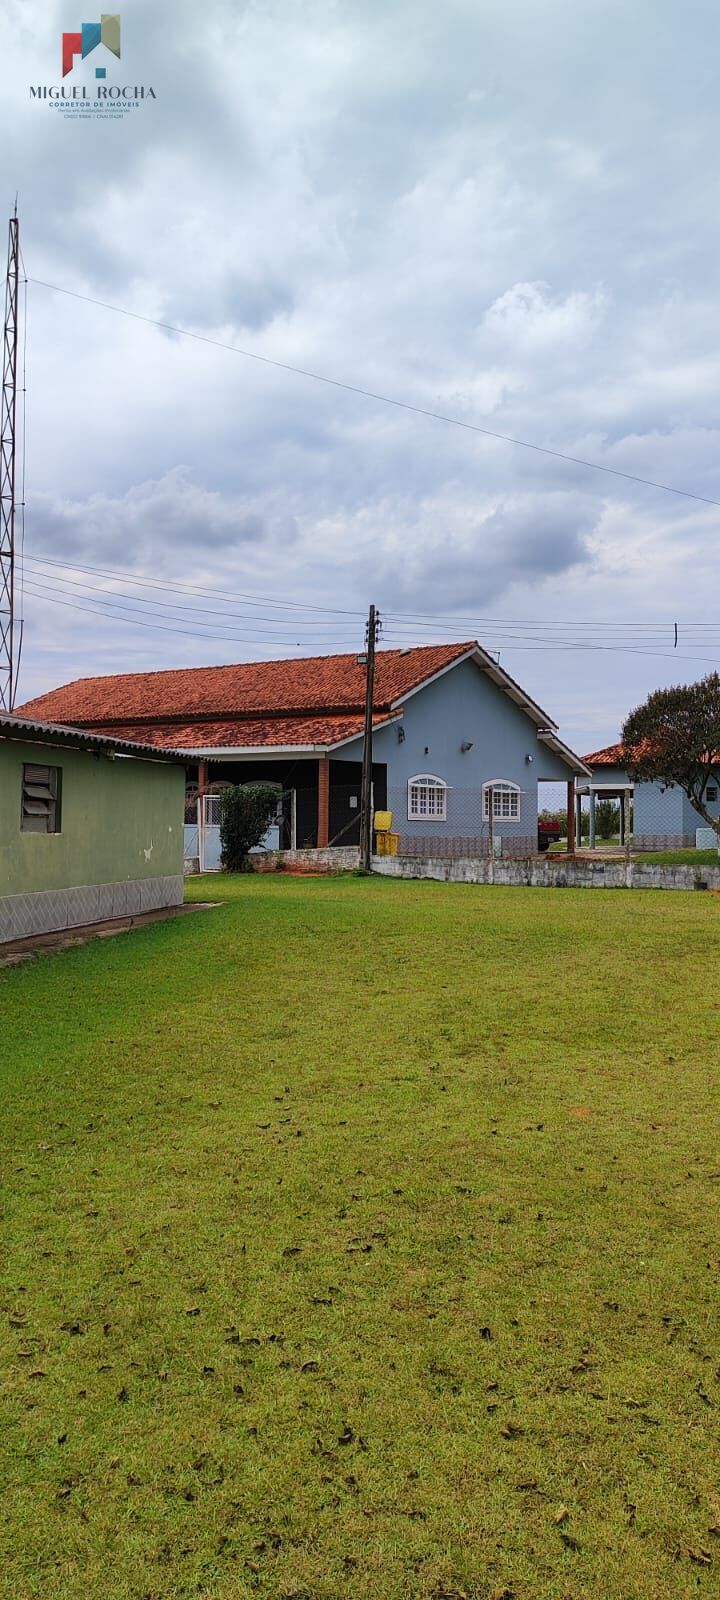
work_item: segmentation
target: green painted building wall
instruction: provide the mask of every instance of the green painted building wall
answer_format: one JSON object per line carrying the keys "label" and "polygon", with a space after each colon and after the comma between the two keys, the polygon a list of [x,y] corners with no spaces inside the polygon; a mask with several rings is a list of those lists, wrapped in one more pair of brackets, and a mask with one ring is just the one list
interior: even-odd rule
{"label": "green painted building wall", "polygon": [[[0,741],[0,894],[6,895],[89,884],[110,883],[182,873],[185,775],[183,767],[119,756],[112,760],[103,754],[4,739]],[[62,769],[61,832],[57,834],[24,833],[20,827],[23,764],[54,765]]]}
{"label": "green painted building wall", "polygon": [[[180,902],[182,895],[185,772],[183,766],[117,755],[113,757],[39,742],[0,738],[0,939],[125,914]],[[23,764],[56,766],[61,769],[61,831],[53,835],[21,830]],[[95,887],[94,897],[78,891]],[[117,892],[98,887],[119,885]]]}

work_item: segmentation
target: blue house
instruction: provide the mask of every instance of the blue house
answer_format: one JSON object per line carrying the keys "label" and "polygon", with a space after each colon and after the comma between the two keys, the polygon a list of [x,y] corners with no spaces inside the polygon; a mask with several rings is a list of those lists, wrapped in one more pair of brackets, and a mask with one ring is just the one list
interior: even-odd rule
{"label": "blue house", "polygon": [[[676,786],[664,787],[659,783],[638,783],[631,779],[624,764],[625,758],[622,744],[618,743],[586,755],[583,759],[591,774],[590,779],[579,779],[577,786],[578,807],[584,795],[589,799],[590,822],[589,845],[595,846],[595,811],[597,799],[619,799],[621,820],[620,838],[623,843],[625,831],[632,826],[633,849],[640,851],[651,851],[695,848],[698,844],[712,847],[714,843],[706,822],[695,809],[682,789]],[[711,779],[706,792],[708,811],[715,817],[720,816],[720,769],[715,782]],[[632,806],[632,821],[630,825],[630,806]]]}
{"label": "blue house", "polygon": [[[193,779],[201,796],[217,783],[258,780],[277,782],[280,807],[280,843],[286,847],[346,845],[358,842],[365,674],[362,656],[342,655],[83,679],[43,695],[22,708],[24,714],[183,751],[194,766]],[[589,768],[563,743],[553,720],[478,643],[470,642],[377,652],[373,725],[373,795],[375,810],[391,809],[402,853],[460,855],[488,853],[491,836],[496,852],[521,857],[537,851],[538,783],[566,783],[572,800],[575,778],[590,779]]]}

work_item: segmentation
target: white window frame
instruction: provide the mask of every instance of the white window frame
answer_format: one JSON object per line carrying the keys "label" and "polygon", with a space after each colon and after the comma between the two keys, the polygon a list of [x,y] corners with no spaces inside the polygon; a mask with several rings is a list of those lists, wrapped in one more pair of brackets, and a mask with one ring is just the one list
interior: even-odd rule
{"label": "white window frame", "polygon": [[[447,783],[437,775],[422,773],[408,779],[407,788],[407,813],[408,821],[434,822],[447,820]],[[426,798],[424,808],[422,802],[423,796]]]}
{"label": "white window frame", "polygon": [[490,820],[490,808],[489,803],[491,790],[493,797],[493,822],[519,821],[520,817],[520,799],[521,791],[518,785],[504,779],[490,780],[483,785],[483,818],[486,822]]}

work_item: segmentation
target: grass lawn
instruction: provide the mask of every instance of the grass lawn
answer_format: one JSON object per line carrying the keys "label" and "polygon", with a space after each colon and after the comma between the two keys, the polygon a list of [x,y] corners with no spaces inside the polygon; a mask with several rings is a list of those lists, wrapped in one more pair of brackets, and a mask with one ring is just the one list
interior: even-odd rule
{"label": "grass lawn", "polygon": [[[717,849],[702,850],[692,849],[679,849],[658,852],[632,851],[633,860],[640,865],[644,863],[685,864],[696,866],[720,866],[720,855]],[[566,841],[562,840],[550,846],[549,854],[566,854]],[[595,848],[601,853],[604,848],[617,846],[618,840],[606,841],[598,839]],[[588,849],[588,840],[583,839],[583,849]]]}
{"label": "grass lawn", "polygon": [[649,862],[669,864],[686,864],[698,866],[705,866],[709,865],[717,867],[720,863],[720,856],[717,849],[701,850],[690,849],[686,850],[675,850],[656,852],[642,852],[635,853],[634,858],[638,863]]}
{"label": "grass lawn", "polygon": [[189,893],[223,899],[222,908],[51,956],[0,975],[4,1197],[0,1267],[3,1471],[0,1594],[18,1600],[165,1600],[169,1597],[257,1600],[681,1600],[720,1593],[718,1113],[720,901],[706,894],[500,890],[380,879],[196,879]]}

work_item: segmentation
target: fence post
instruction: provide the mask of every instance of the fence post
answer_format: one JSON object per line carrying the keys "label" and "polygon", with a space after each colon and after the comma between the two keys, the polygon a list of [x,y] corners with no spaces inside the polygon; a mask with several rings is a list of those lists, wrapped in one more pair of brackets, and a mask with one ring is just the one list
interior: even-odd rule
{"label": "fence post", "polygon": [[199,795],[197,801],[198,846],[198,861],[199,873],[202,874],[204,870],[204,834],[203,811],[203,797]]}
{"label": "fence post", "polygon": [[489,862],[488,883],[494,884],[495,837],[494,828],[494,791],[491,785],[487,790],[488,800],[489,830]]}

